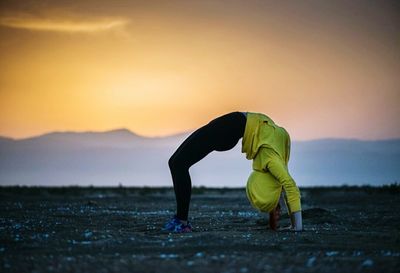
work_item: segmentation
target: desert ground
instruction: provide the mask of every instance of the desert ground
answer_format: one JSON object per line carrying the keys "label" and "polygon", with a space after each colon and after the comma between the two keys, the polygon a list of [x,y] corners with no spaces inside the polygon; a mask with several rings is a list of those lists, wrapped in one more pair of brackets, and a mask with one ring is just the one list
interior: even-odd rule
{"label": "desert ground", "polygon": [[[267,216],[253,209],[246,198],[245,189],[217,189],[193,188],[190,217],[195,232],[184,234],[169,234],[161,230],[166,220],[174,214],[175,200],[172,188],[124,188],[68,187],[62,188],[0,187],[0,250],[0,272],[242,272],[399,272],[400,264],[400,185],[381,187],[353,187],[301,188],[302,198],[304,231],[295,233],[288,231],[275,232],[267,228]],[[283,213],[282,226],[289,223],[288,217]]]}

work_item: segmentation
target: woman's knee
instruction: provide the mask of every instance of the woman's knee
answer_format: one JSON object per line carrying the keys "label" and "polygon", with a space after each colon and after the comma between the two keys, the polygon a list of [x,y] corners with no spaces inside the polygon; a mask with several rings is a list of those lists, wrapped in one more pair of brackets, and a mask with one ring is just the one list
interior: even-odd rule
{"label": "woman's knee", "polygon": [[169,158],[168,163],[169,167],[171,171],[178,169],[186,168],[185,167],[185,166],[181,160],[179,160],[179,158],[175,155],[173,155]]}
{"label": "woman's knee", "polygon": [[175,161],[174,156],[171,156],[168,161],[169,168],[172,170],[173,169],[175,165]]}

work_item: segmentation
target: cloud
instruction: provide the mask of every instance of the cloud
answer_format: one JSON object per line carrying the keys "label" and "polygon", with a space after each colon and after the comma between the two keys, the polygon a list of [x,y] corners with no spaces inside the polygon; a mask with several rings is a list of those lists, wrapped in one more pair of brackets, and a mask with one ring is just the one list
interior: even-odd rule
{"label": "cloud", "polygon": [[122,28],[128,24],[129,20],[122,18],[101,18],[79,19],[62,19],[44,18],[40,18],[28,16],[9,16],[5,17],[0,17],[0,26],[12,28],[23,29],[35,31],[65,32],[74,33],[86,33],[99,32],[113,30]]}

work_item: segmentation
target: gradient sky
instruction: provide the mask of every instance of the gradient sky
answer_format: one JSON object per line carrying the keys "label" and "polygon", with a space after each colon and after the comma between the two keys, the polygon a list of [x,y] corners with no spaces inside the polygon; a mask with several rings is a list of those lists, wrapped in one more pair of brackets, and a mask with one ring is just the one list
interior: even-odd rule
{"label": "gradient sky", "polygon": [[73,130],[78,131],[93,130],[100,131],[123,127],[145,136],[160,136],[193,130],[215,117],[230,111],[265,112],[279,124],[287,128],[293,139],[300,140],[330,137],[377,139],[400,137],[400,3],[395,1],[132,1],[2,1],[0,6],[0,135],[16,138],[22,138],[53,131]]}

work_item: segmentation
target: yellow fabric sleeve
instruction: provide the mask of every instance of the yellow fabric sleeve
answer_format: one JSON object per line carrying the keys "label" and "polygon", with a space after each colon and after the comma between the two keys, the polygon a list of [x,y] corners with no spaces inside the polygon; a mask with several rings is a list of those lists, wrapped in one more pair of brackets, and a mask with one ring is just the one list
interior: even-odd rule
{"label": "yellow fabric sleeve", "polygon": [[269,172],[275,177],[277,182],[282,186],[286,194],[286,199],[289,211],[292,213],[301,210],[300,192],[294,180],[289,173],[288,169],[284,162],[275,151],[269,148],[265,147],[261,147],[256,157],[253,162],[253,169],[260,171]]}
{"label": "yellow fabric sleeve", "polygon": [[287,199],[289,211],[292,213],[301,210],[300,192],[295,182],[288,172],[287,168],[281,161],[274,158],[267,162],[267,167],[269,171],[277,180],[282,186],[285,191]]}

